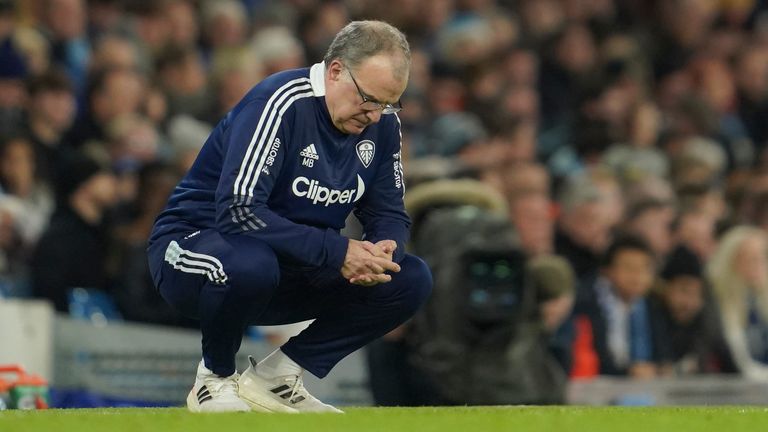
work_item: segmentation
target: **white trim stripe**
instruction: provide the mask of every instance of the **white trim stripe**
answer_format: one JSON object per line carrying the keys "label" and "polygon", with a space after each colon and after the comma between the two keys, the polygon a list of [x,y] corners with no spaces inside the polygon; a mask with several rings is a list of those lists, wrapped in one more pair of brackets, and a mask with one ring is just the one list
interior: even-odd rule
{"label": "white trim stripe", "polygon": [[[252,213],[252,209],[247,207],[252,201],[253,193],[265,165],[271,146],[267,143],[272,143],[276,136],[284,114],[297,99],[315,96],[306,82],[298,86],[290,88],[282,94],[269,110],[269,115],[265,123],[261,123],[267,114],[267,109],[263,113],[253,137],[237,178],[238,180],[245,179],[242,183],[235,182],[233,204],[229,207],[233,222],[237,223],[245,231],[258,230],[268,225]],[[250,152],[257,140],[256,152]],[[260,128],[266,124],[267,128]],[[302,80],[307,81],[304,77]]]}
{"label": "white trim stripe", "polygon": [[398,125],[399,141],[398,153],[400,156],[398,159],[398,168],[400,175],[401,179],[402,193],[404,198],[405,192],[405,178],[402,157],[403,159],[402,152],[402,124],[400,119],[397,113],[394,113],[394,115],[397,120]]}
{"label": "white trim stripe", "polygon": [[249,228],[255,231],[267,226],[265,222],[252,213],[251,209],[247,207],[248,203],[243,204],[242,197],[236,199],[236,205],[233,204],[230,208],[230,212],[232,216],[231,220],[235,223],[240,225],[244,231],[248,231]]}
{"label": "white trim stripe", "polygon": [[172,265],[174,269],[176,269],[186,273],[199,274],[205,275],[210,280],[215,283],[220,284],[226,283],[228,277],[224,271],[222,263],[214,256],[198,253],[183,249],[176,241],[171,241],[168,246],[165,253],[165,261]]}
{"label": "white trim stripe", "polygon": [[[234,183],[234,195],[244,195],[245,188],[241,188],[241,185],[248,183],[248,178],[251,174],[250,167],[252,158],[257,158],[256,154],[261,151],[264,141],[260,140],[257,148],[254,151],[254,145],[261,133],[269,114],[273,114],[273,105],[277,99],[279,104],[283,99],[286,93],[293,91],[292,87],[297,84],[301,84],[302,90],[310,87],[308,78],[302,77],[288,82],[274,92],[265,105],[264,109],[250,141],[248,148],[244,157],[237,177]],[[244,192],[239,193],[240,189]]]}
{"label": "white trim stripe", "polygon": [[[261,147],[263,143],[271,143],[275,139],[284,113],[296,100],[314,96],[314,94],[311,90],[303,93],[295,94],[282,105],[278,112],[276,120],[270,129],[270,133],[266,140],[264,140],[258,145]],[[262,169],[266,162],[269,152],[269,145],[264,145],[255,171],[255,175],[251,181],[247,189],[247,195],[252,196]],[[311,87],[300,86],[296,89],[308,89]],[[253,164],[249,169],[249,175],[253,168]],[[250,163],[252,164],[257,160],[255,159]],[[271,115],[275,115],[273,111]]]}

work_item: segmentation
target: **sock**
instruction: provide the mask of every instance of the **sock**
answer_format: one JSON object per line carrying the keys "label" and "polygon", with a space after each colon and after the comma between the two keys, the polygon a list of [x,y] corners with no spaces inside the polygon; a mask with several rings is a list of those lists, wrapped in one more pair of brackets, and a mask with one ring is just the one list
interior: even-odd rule
{"label": "sock", "polygon": [[210,369],[205,365],[205,360],[201,360],[198,366],[197,373],[199,375],[208,375],[212,374],[221,378],[227,377],[232,375],[221,375],[217,374]]}
{"label": "sock", "polygon": [[258,362],[256,370],[257,374],[263,378],[270,379],[281,376],[292,375],[301,375],[303,369],[279,349],[277,349],[260,362]]}
{"label": "sock", "polygon": [[205,366],[204,360],[201,360],[198,365],[197,371],[197,375],[208,375],[213,373],[212,371]]}

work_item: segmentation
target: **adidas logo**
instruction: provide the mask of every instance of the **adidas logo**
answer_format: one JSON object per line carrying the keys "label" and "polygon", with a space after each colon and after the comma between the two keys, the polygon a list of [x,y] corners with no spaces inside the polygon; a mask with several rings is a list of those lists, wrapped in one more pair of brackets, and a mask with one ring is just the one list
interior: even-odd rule
{"label": "adidas logo", "polygon": [[312,143],[303,149],[300,154],[303,158],[302,165],[310,168],[313,167],[314,162],[320,158],[317,152],[314,144]]}
{"label": "adidas logo", "polygon": [[197,395],[198,403],[201,404],[213,398],[205,385],[204,385],[198,390]]}
{"label": "adidas logo", "polygon": [[319,156],[317,152],[314,144],[311,144],[306,147],[300,152],[300,156],[304,157],[305,158],[309,158],[314,160],[318,160]]}
{"label": "adidas logo", "polygon": [[[289,399],[293,392],[290,386],[284,384],[282,385],[271,389],[271,392],[279,396],[283,399]],[[293,404],[299,403],[305,399],[305,396],[299,395],[294,398],[289,400]]]}

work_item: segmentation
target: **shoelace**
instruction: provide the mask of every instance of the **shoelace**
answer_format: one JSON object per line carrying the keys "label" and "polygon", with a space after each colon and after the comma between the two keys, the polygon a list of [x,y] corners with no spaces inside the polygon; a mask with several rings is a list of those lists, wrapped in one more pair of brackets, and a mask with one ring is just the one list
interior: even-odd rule
{"label": "shoelace", "polygon": [[224,378],[213,378],[205,380],[206,382],[206,386],[208,386],[211,392],[219,395],[224,394],[237,395],[237,378],[240,376],[236,373],[228,377]]}
{"label": "shoelace", "polygon": [[303,385],[303,379],[301,375],[296,375],[296,379],[293,385],[291,394],[288,400],[292,401],[295,395],[298,394],[302,396],[306,399],[308,399],[309,395]]}

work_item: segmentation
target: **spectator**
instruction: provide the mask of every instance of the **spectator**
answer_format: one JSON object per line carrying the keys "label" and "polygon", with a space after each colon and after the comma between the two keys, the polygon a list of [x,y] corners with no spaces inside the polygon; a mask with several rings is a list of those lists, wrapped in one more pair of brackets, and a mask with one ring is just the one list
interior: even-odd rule
{"label": "spectator", "polygon": [[35,177],[35,158],[33,146],[29,140],[21,135],[0,139],[0,292],[0,296],[28,296],[29,292],[27,280],[29,272],[29,260],[32,249],[47,225],[52,208],[52,197],[46,186]]}
{"label": "spectator", "polygon": [[692,185],[711,184],[720,180],[726,171],[727,158],[725,153],[718,143],[710,139],[696,136],[684,140],[679,153],[671,156],[672,182],[678,189]]}
{"label": "spectator", "polygon": [[51,68],[50,47],[47,40],[38,29],[32,27],[24,26],[16,28],[13,34],[13,38],[15,45],[19,52],[23,57],[30,75],[34,76],[42,74]]}
{"label": "spectator", "polygon": [[170,44],[171,32],[171,28],[167,14],[163,10],[163,1],[157,1],[149,2],[143,1],[135,1],[128,5],[127,10],[133,17],[132,29],[141,45],[140,49],[150,58],[156,57],[165,48]]}
{"label": "spectator", "polygon": [[666,178],[669,172],[668,161],[665,154],[655,147],[659,134],[662,118],[657,108],[652,103],[644,103],[634,109],[629,127],[630,142],[621,144],[615,144],[608,148],[603,157],[603,162],[614,170],[619,178],[630,180],[636,180],[651,176],[655,177]]}
{"label": "spectator", "polygon": [[470,166],[482,169],[499,169],[514,164],[535,162],[535,155],[536,139],[535,135],[536,127],[535,123],[531,121],[516,121],[493,133],[486,141],[475,141],[460,150],[459,157]]}
{"label": "spectator", "polygon": [[85,116],[76,123],[67,139],[76,148],[90,141],[106,142],[107,138],[106,128],[108,123],[122,115],[139,113],[145,103],[146,91],[146,85],[142,76],[130,69],[109,69],[97,71],[90,82],[89,101],[89,106]]}
{"label": "spectator", "polygon": [[551,179],[549,173],[543,165],[536,163],[521,163],[507,167],[501,174],[502,178],[500,179],[503,183],[501,189],[505,194],[508,200],[518,195],[528,193],[540,193],[548,197],[551,195]]}
{"label": "spectator", "polygon": [[57,184],[59,201],[49,226],[38,243],[32,259],[31,283],[34,296],[50,300],[58,311],[68,312],[68,291],[76,287],[105,290],[108,286],[106,260],[109,240],[106,228],[105,214],[115,199],[115,180],[113,175],[87,156],[77,153],[71,153],[64,158],[61,169],[62,174]]}
{"label": "spectator", "polygon": [[242,2],[235,0],[221,0],[214,2],[205,2],[203,6],[202,15],[202,23],[203,37],[206,48],[214,51],[223,48],[234,48],[242,46],[248,33],[248,27],[247,12]]}
{"label": "spectator", "polygon": [[607,223],[611,230],[617,227],[625,217],[625,210],[626,206],[625,201],[619,180],[614,173],[607,169],[598,166],[589,169],[584,173],[592,184],[596,187],[600,194],[606,208],[608,216]]}
{"label": "spectator", "polygon": [[656,39],[653,43],[654,68],[658,71],[667,71],[687,61],[694,55],[696,50],[703,42],[712,24],[717,17],[715,3],[701,0],[684,2],[659,2],[657,9],[659,30],[654,35]]}
{"label": "spectator", "polygon": [[743,121],[751,139],[755,146],[756,160],[765,161],[763,156],[765,148],[768,144],[768,125],[764,120],[768,114],[768,51],[763,47],[756,45],[749,45],[737,54],[734,72],[738,96],[737,108],[739,116]]}
{"label": "spectator", "polygon": [[164,3],[164,14],[166,15],[170,30],[169,44],[185,47],[192,47],[196,45],[200,38],[200,31],[198,19],[198,14],[193,1],[187,0],[169,0]]}
{"label": "spectator", "polygon": [[90,60],[89,69],[92,73],[102,70],[113,69],[142,70],[147,70],[148,66],[145,59],[141,58],[135,44],[129,37],[114,33],[108,33],[102,35],[97,42]]}
{"label": "spectator", "polygon": [[257,56],[251,51],[245,48],[231,48],[217,50],[211,59],[211,82],[212,90],[215,96],[207,117],[209,123],[215,124],[259,81],[264,77],[263,67],[259,64]]}
{"label": "spectator", "polygon": [[768,243],[765,232],[757,228],[746,226],[737,226],[727,231],[723,236],[715,252],[707,264],[707,273],[712,285],[720,310],[725,337],[733,359],[740,373],[750,379],[768,380],[768,258],[766,254]]}
{"label": "spectator", "polygon": [[641,238],[652,248],[655,257],[662,260],[669,253],[673,246],[671,228],[676,215],[675,210],[671,203],[660,201],[648,200],[643,202],[639,202],[629,209],[624,228],[626,232]]}
{"label": "spectator", "polygon": [[649,312],[651,320],[656,361],[660,363],[662,374],[684,375],[733,371],[729,353],[722,334],[716,307],[704,281],[703,267],[698,256],[684,247],[678,247],[671,253],[660,274],[661,283],[658,291],[652,293],[649,298]]}
{"label": "spectator", "polygon": [[508,80],[511,85],[515,85],[535,87],[538,79],[539,64],[539,60],[535,53],[531,50],[517,47],[510,50],[504,58],[504,70],[508,75]]}
{"label": "spectator", "polygon": [[673,243],[683,247],[695,254],[700,261],[706,261],[712,254],[717,243],[715,236],[715,219],[705,212],[696,210],[684,210],[679,215],[672,228],[673,234]]}
{"label": "spectator", "polygon": [[342,3],[336,2],[316,2],[310,1],[304,6],[304,10],[298,10],[302,13],[296,24],[296,28],[303,42],[306,50],[305,57],[310,61],[315,61],[321,59],[325,50],[325,46],[332,40],[334,36],[350,19],[348,12]]}
{"label": "spectator", "polygon": [[[657,368],[653,362],[654,350],[646,295],[650,289],[655,277],[656,260],[652,250],[642,239],[635,237],[624,237],[615,239],[605,254],[600,275],[593,285],[579,293],[574,310],[575,318],[588,320],[593,342],[593,349],[599,359],[599,373],[610,375],[626,375],[638,378],[648,378],[656,376]],[[578,357],[581,353],[576,351],[574,360],[576,364],[584,360]],[[588,337],[584,334],[577,334],[576,339]]]}
{"label": "spectator", "polygon": [[88,0],[88,6],[87,10],[88,18],[88,34],[91,39],[95,40],[105,34],[114,32],[127,33],[129,29],[127,21],[124,14],[122,0]]}
{"label": "spectator", "polygon": [[686,211],[691,211],[700,212],[711,218],[716,222],[724,220],[728,215],[728,208],[723,196],[721,188],[718,184],[706,183],[700,184],[690,184],[679,189],[677,193],[677,197],[679,208]]}
{"label": "spectator", "polygon": [[206,75],[200,54],[192,47],[170,46],[159,55],[156,64],[156,70],[161,88],[167,97],[168,109],[170,117],[180,114],[187,114],[199,119],[205,119],[205,115],[208,108],[208,101],[210,97]]}
{"label": "spectator", "polygon": [[286,28],[282,27],[268,27],[257,32],[252,39],[251,44],[258,61],[262,66],[265,76],[270,75],[282,70],[295,68],[299,67],[305,63],[304,57],[304,51],[299,40]]}
{"label": "spectator", "polygon": [[521,247],[529,257],[554,253],[554,218],[551,201],[546,194],[531,192],[525,192],[512,197],[510,203],[510,217],[520,239]]}
{"label": "spectator", "polygon": [[174,155],[173,159],[178,173],[181,174],[187,172],[196,158],[203,144],[212,130],[210,125],[187,116],[178,116],[171,120],[168,126],[168,136]]}
{"label": "spectator", "polygon": [[26,259],[30,251],[34,246],[48,225],[49,219],[53,209],[53,202],[52,193],[47,183],[41,181],[36,175],[36,160],[33,145],[30,140],[22,136],[16,136],[3,140],[0,144],[0,199],[6,201],[6,206],[8,210],[14,209],[12,217],[15,221],[15,227],[20,241],[18,253]]}
{"label": "spectator", "polygon": [[548,54],[544,59],[539,77],[543,126],[552,127],[567,120],[569,110],[575,105],[578,91],[583,84],[595,70],[597,58],[594,38],[592,34],[585,26],[577,24],[570,24],[558,33],[553,42]]}
{"label": "spectator", "polygon": [[29,97],[27,108],[26,130],[33,143],[36,161],[36,176],[52,186],[56,180],[56,166],[57,160],[65,144],[65,137],[73,124],[76,112],[76,104],[74,90],[70,81],[64,73],[57,70],[51,70],[43,74],[35,77],[29,81],[27,86]]}
{"label": "spectator", "polygon": [[555,0],[523,0],[520,5],[520,12],[528,40],[533,46],[539,46],[550,39],[557,34],[564,24],[566,19],[564,11],[560,4]]}
{"label": "spectator", "polygon": [[475,66],[481,64],[494,53],[494,31],[488,18],[471,14],[467,14],[463,19],[448,20],[436,35],[437,60],[456,65],[461,68]]}
{"label": "spectator", "polygon": [[164,207],[168,197],[179,178],[173,167],[160,164],[151,164],[143,166],[138,176],[139,183],[134,215],[128,223],[118,228],[115,234],[115,255],[111,258],[116,270],[112,291],[118,307],[123,317],[128,320],[165,325],[188,325],[189,321],[185,320],[164,301],[154,287],[149,270],[146,250],[148,237],[156,216]]}
{"label": "spectator", "polygon": [[107,136],[106,148],[111,162],[116,165],[141,165],[157,160],[165,149],[161,146],[159,133],[152,122],[145,117],[135,114],[124,114],[114,119],[108,123],[106,128]]}
{"label": "spectator", "polygon": [[644,177],[639,179],[625,183],[622,191],[623,199],[626,208],[630,208],[635,207],[638,203],[648,201],[673,202],[677,199],[671,184],[667,180],[657,177]]}
{"label": "spectator", "polygon": [[42,12],[42,22],[44,26],[44,33],[48,36],[51,46],[51,53],[54,63],[65,70],[74,84],[77,94],[82,94],[87,86],[87,67],[91,52],[91,45],[86,31],[87,17],[85,0],[45,0]]}
{"label": "spectator", "polygon": [[575,179],[565,185],[558,200],[561,206],[561,210],[555,237],[555,252],[569,260],[575,271],[579,285],[595,277],[599,270],[601,257],[608,246],[611,237],[610,210],[597,187],[586,179]]}
{"label": "spectator", "polygon": [[690,67],[693,78],[694,91],[713,111],[716,117],[717,124],[713,138],[717,139],[719,143],[724,150],[731,170],[750,166],[754,158],[754,145],[741,118],[734,112],[736,104],[736,89],[734,77],[725,61],[710,58],[694,61]]}
{"label": "spectator", "polygon": [[26,94],[24,86],[24,80],[28,73],[26,61],[17,47],[12,35],[14,24],[12,17],[12,10],[7,3],[0,3],[0,134],[8,134],[13,132],[21,122],[23,115],[23,108],[26,98]]}
{"label": "spectator", "polygon": [[20,244],[21,240],[17,230],[19,223],[17,207],[11,202],[0,195],[0,299],[7,297],[12,297],[23,295],[24,290],[19,287],[22,285],[20,275],[19,264],[23,264],[24,260],[19,256]]}

